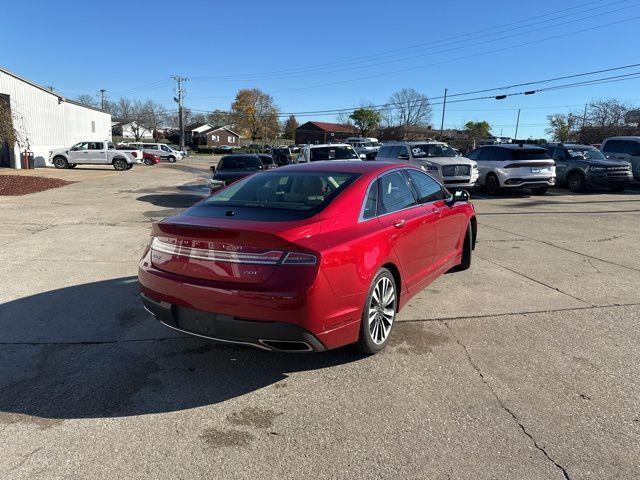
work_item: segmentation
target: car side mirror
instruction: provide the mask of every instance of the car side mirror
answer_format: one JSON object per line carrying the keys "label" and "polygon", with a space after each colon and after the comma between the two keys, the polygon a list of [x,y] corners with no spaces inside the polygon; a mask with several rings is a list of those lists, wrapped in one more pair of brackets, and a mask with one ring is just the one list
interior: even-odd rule
{"label": "car side mirror", "polygon": [[366,158],[367,158],[365,154],[359,154],[359,158],[362,160],[366,160]]}
{"label": "car side mirror", "polygon": [[449,194],[445,199],[446,205],[450,207],[459,202],[468,202],[470,198],[470,194],[465,190],[456,190],[453,194]]}
{"label": "car side mirror", "polygon": [[210,169],[211,173],[215,173],[216,169],[217,168],[213,165],[209,167],[211,168]]}
{"label": "car side mirror", "polygon": [[409,158],[408,154],[399,154],[397,157],[397,159],[402,160],[408,160]]}

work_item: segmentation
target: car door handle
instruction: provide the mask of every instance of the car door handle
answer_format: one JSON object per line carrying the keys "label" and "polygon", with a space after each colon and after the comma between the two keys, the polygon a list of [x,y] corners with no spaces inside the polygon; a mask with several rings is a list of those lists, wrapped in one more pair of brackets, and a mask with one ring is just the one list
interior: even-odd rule
{"label": "car door handle", "polygon": [[434,207],[433,212],[436,215],[440,215],[442,211],[442,209],[440,208],[435,208]]}
{"label": "car door handle", "polygon": [[396,220],[393,224],[394,227],[399,229],[404,227],[406,223],[407,222],[403,219],[398,219],[400,220]]}

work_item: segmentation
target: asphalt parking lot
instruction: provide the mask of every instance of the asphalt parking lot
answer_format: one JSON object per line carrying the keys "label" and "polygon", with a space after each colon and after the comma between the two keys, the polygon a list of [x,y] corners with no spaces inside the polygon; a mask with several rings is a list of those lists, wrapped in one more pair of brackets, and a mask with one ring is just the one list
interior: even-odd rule
{"label": "asphalt parking lot", "polygon": [[578,195],[558,189],[545,196],[510,195],[501,199],[475,195],[480,237],[471,270],[442,277],[412,300],[402,313],[390,347],[378,356],[364,357],[349,349],[311,355],[285,355],[214,344],[167,330],[144,312],[137,297],[136,264],[147,240],[150,223],[189,205],[204,195],[209,162],[205,157],[121,172],[96,168],[35,172],[77,181],[72,185],[22,197],[0,197],[0,479],[82,479],[399,478],[633,479],[640,468],[640,188],[613,195],[605,191]]}

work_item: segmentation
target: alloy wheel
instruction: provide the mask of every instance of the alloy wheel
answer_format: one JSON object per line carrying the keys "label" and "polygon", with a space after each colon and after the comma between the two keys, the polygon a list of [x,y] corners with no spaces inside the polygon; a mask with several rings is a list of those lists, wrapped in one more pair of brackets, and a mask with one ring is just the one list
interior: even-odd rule
{"label": "alloy wheel", "polygon": [[383,344],[387,338],[390,332],[395,318],[396,310],[396,300],[395,287],[392,281],[386,277],[382,277],[377,282],[372,293],[369,305],[368,316],[368,326],[372,341],[378,345]]}

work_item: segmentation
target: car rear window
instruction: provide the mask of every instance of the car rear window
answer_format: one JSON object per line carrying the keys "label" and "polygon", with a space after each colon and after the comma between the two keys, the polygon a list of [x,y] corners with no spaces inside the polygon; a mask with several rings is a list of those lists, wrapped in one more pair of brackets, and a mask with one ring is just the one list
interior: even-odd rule
{"label": "car rear window", "polygon": [[550,157],[545,149],[524,149],[520,150],[510,150],[508,156],[508,160],[535,160],[550,159]]}
{"label": "car rear window", "polygon": [[233,157],[229,156],[227,157],[223,157],[220,162],[217,169],[220,170],[255,170],[260,168],[261,164],[260,160],[254,156],[241,156]]}
{"label": "car rear window", "polygon": [[319,211],[327,205],[358,176],[357,174],[333,172],[279,172],[275,171],[258,174],[237,182],[213,195],[201,205],[233,207],[254,207],[258,209],[268,208],[295,211]]}
{"label": "car rear window", "polygon": [[358,159],[359,157],[352,147],[342,146],[332,146],[330,147],[326,147],[312,148],[310,152],[310,161],[340,160],[351,159]]}

